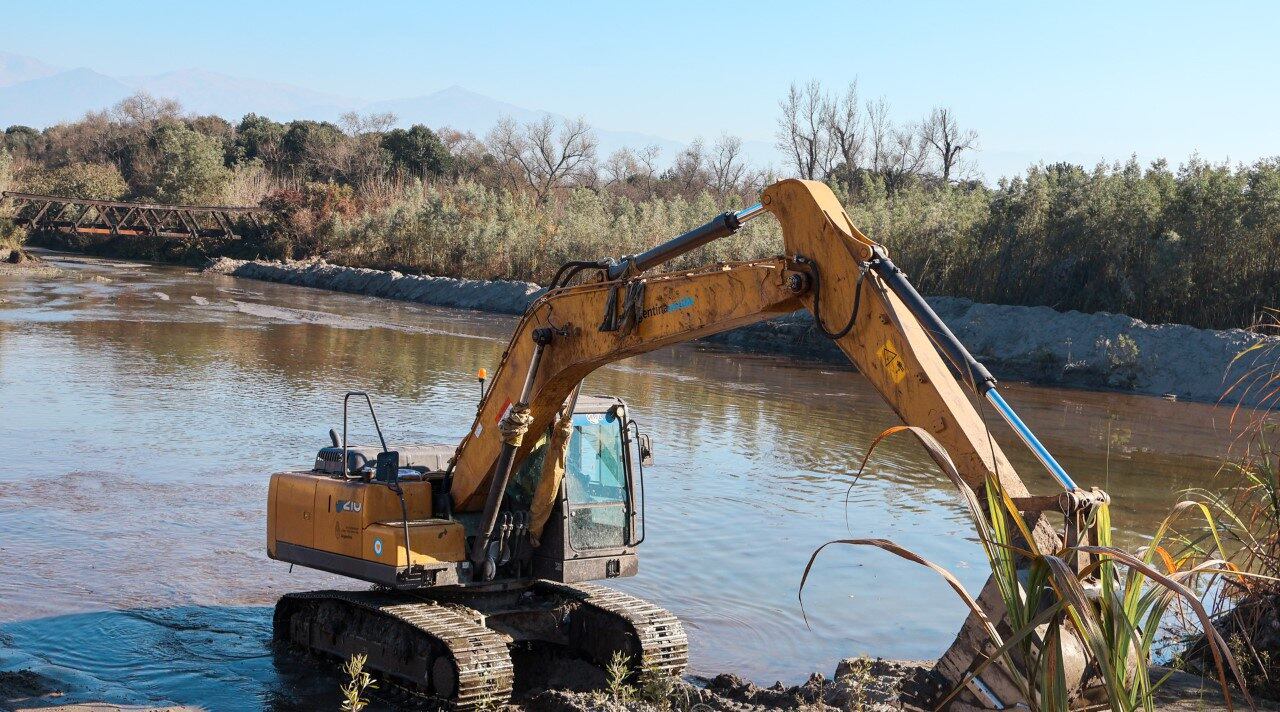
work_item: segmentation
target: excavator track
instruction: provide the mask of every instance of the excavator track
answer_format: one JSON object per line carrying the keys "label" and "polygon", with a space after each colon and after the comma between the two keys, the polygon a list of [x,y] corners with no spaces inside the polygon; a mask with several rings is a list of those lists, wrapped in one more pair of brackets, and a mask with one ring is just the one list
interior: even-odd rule
{"label": "excavator track", "polygon": [[275,614],[275,636],[308,649],[344,658],[357,653],[369,654],[369,664],[383,679],[412,695],[454,710],[472,710],[489,705],[505,703],[511,695],[514,673],[506,638],[483,626],[481,615],[464,606],[379,592],[318,591],[288,594],[277,603]]}
{"label": "excavator track", "polygon": [[[522,594],[448,593],[436,598],[420,593],[321,591],[288,594],[280,599],[275,610],[275,638],[342,660],[359,653],[368,654],[368,667],[379,675],[386,688],[389,684],[421,703],[458,710],[471,710],[504,703],[511,697],[516,675],[509,646],[513,642],[538,639],[551,640],[604,669],[620,651],[635,669],[680,676],[687,664],[688,638],[679,620],[671,612],[642,599],[597,584],[538,581]],[[520,618],[530,613],[550,624],[550,628],[535,626],[542,634],[523,634],[518,626],[504,625],[504,617]]]}
{"label": "excavator track", "polygon": [[[540,580],[537,585],[540,591],[578,601],[592,610],[593,615],[584,617],[584,624],[595,624],[605,630],[594,630],[589,637],[607,647],[611,642],[614,649],[630,649],[636,668],[658,671],[677,676],[683,673],[688,661],[688,638],[680,621],[674,614],[646,600],[603,586],[591,583],[567,584]],[[596,650],[597,664],[608,663],[604,650]],[[631,643],[625,648],[620,641]],[[603,635],[612,631],[613,636]]]}

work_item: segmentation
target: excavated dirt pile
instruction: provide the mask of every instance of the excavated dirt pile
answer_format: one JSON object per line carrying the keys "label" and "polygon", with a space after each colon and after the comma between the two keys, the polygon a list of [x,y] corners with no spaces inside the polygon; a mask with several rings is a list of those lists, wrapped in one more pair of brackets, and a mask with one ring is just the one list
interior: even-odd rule
{"label": "excavated dirt pile", "polygon": [[[928,301],[962,341],[1000,378],[1079,387],[1111,389],[1192,400],[1255,403],[1259,394],[1223,391],[1271,351],[1263,347],[1236,362],[1235,356],[1252,346],[1280,346],[1280,340],[1242,330],[1209,330],[1180,325],[1153,325],[1121,314],[1060,312],[1052,308],[982,304],[965,299],[934,297]],[[221,258],[208,265],[207,272],[429,304],[517,315],[544,292],[537,284],[516,281],[455,279],[332,265],[322,260],[284,262],[246,261]],[[754,352],[780,354],[844,363],[844,356],[815,327],[808,313],[797,313],[708,338],[711,343]]]}

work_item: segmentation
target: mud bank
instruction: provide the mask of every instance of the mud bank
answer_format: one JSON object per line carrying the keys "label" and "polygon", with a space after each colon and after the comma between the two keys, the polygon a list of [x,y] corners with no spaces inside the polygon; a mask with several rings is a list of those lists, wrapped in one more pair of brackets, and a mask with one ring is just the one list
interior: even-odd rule
{"label": "mud bank", "polygon": [[[928,300],[961,340],[1000,378],[1064,386],[1115,390],[1193,400],[1256,403],[1258,393],[1223,392],[1268,353],[1262,348],[1232,364],[1237,354],[1254,345],[1280,345],[1280,338],[1265,337],[1240,329],[1217,331],[1172,324],[1154,325],[1124,315],[1101,313],[1060,312],[1050,308],[981,304],[965,299],[934,297]],[[332,265],[322,260],[287,262],[247,261],[219,258],[206,267],[207,272],[428,304],[518,315],[544,291],[538,285],[526,282],[455,279]],[[752,352],[787,355],[845,364],[835,345],[818,332],[807,312],[797,313],[708,338],[708,342]]]}
{"label": "mud bank", "polygon": [[0,275],[12,275],[36,277],[53,277],[61,274],[62,270],[47,263],[36,255],[21,249],[2,248],[0,252]]}
{"label": "mud bank", "polygon": [[[525,712],[667,712],[680,709],[698,710],[702,712],[772,712],[784,710],[854,710],[872,712],[931,708],[905,704],[902,692],[911,688],[932,664],[927,662],[855,659],[851,658],[840,662],[832,679],[815,672],[804,684],[786,687],[780,682],[764,689],[729,673],[714,678],[677,681],[664,700],[634,699],[621,702],[606,693],[563,690],[544,691],[517,698],[511,708]],[[1165,679],[1155,694],[1154,705],[1163,712],[1222,712],[1244,706],[1238,690],[1233,690],[1234,707],[1229,705],[1215,682],[1195,675],[1154,666],[1149,670],[1153,679]],[[1264,712],[1274,712],[1280,708],[1274,701],[1254,698],[1254,709]]]}
{"label": "mud bank", "polygon": [[[595,678],[589,684],[525,690],[502,708],[514,712],[666,712],[683,709],[705,712],[779,712],[783,710],[859,710],[865,712],[887,712],[904,709],[903,696],[930,666],[927,662],[855,659],[840,661],[831,680],[816,672],[802,685],[760,687],[733,674],[675,680],[660,686],[632,686],[609,693]],[[32,670],[0,671],[0,710],[55,710],[62,712],[193,712],[204,707],[183,705],[125,705],[76,699],[84,695],[66,691],[70,686]],[[1156,707],[1167,712],[1218,712],[1230,709],[1215,683],[1202,677],[1153,666],[1152,678],[1167,678],[1156,694]],[[315,671],[315,677],[329,680],[328,694],[318,695],[312,702],[324,705],[318,708],[337,709],[338,676]],[[369,709],[399,709],[395,699],[385,699],[375,689]],[[1280,709],[1273,701],[1257,699],[1255,709],[1270,712]]]}

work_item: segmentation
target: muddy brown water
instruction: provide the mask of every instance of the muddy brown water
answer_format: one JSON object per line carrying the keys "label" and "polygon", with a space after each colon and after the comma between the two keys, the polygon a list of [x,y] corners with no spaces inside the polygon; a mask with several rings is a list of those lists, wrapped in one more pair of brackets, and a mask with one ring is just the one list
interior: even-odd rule
{"label": "muddy brown water", "polygon": [[[373,393],[383,426],[393,442],[456,441],[475,413],[477,368],[494,369],[514,319],[193,273],[187,269],[58,256],[69,275],[52,281],[0,276],[0,611],[0,671],[32,669],[57,681],[63,701],[100,700],[125,704],[189,704],[215,709],[336,707],[334,673],[269,647],[271,604],[284,592],[353,583],[270,561],[264,551],[266,484],[271,471],[308,464],[340,418],[340,393],[357,388]],[[647,532],[638,576],[615,585],[672,609],[684,620],[691,636],[691,673],[735,672],[759,682],[796,681],[851,654],[932,659],[950,642],[964,615],[963,607],[936,576],[877,551],[834,548],[825,552],[805,593],[806,626],[796,593],[809,553],[828,539],[847,536],[844,498],[857,462],[874,435],[894,422],[889,410],[857,375],[848,371],[685,345],[608,367],[589,378],[587,391],[623,396],[656,444],[657,464],[647,470]],[[1104,486],[1114,495],[1122,539],[1139,543],[1187,487],[1211,486],[1218,461],[1232,440],[1227,409],[1149,398],[1008,384],[1006,396],[1082,484]],[[885,445],[848,498],[848,533],[892,539],[949,568],[976,591],[987,574],[954,493],[919,448],[905,439]],[[1052,491],[1049,480],[999,427],[995,432],[1035,491]]]}

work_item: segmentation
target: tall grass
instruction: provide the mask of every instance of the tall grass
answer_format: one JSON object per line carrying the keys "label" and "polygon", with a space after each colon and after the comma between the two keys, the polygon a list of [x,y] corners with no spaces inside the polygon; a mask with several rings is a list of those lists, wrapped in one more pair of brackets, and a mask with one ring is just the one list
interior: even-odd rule
{"label": "tall grass", "polygon": [[[419,271],[436,275],[545,281],[567,260],[615,257],[644,250],[709,219],[725,208],[707,193],[691,200],[680,197],[639,202],[608,193],[579,188],[548,204],[540,205],[527,195],[467,181],[430,183],[410,181],[393,190],[380,187],[377,209],[336,212],[313,226],[330,260],[404,271]],[[769,255],[781,251],[781,240],[777,225],[758,220],[732,239],[721,241],[675,262],[674,269],[714,261]],[[739,206],[748,199],[729,201]]]}
{"label": "tall grass", "polygon": [[[1231,457],[1225,462],[1218,478],[1223,488],[1194,490],[1191,495],[1214,514],[1214,525],[1183,533],[1185,549],[1200,555],[1208,548],[1222,552],[1234,569],[1251,575],[1224,578],[1212,591],[1210,601],[1216,617],[1215,624],[1237,654],[1251,686],[1267,697],[1280,698],[1280,623],[1280,504],[1280,424],[1275,416],[1280,405],[1280,352],[1277,345],[1264,342],[1243,352],[1239,358],[1254,355],[1253,366],[1230,387],[1234,391],[1256,397],[1262,406],[1254,410],[1236,408],[1231,421],[1240,429]],[[1193,670],[1205,668],[1206,649],[1203,637],[1195,635],[1179,661]],[[1280,313],[1270,309],[1255,329],[1266,333],[1280,330]]]}
{"label": "tall grass", "polygon": [[[1245,166],[1211,165],[1195,159],[1175,170],[1160,162],[1144,168],[1133,162],[1087,169],[1065,164],[1035,166],[995,187],[913,182],[889,191],[877,176],[862,175],[854,185],[832,185],[854,222],[866,233],[884,244],[923,292],[971,298],[978,301],[1124,313],[1154,322],[1177,322],[1217,328],[1247,326],[1280,297],[1280,158]],[[319,252],[354,264],[468,277],[546,280],[563,261],[615,256],[643,249],[700,224],[721,211],[755,203],[756,194],[717,194],[710,191],[672,192],[633,201],[625,191],[594,187],[565,188],[544,202],[481,177],[465,176],[426,182],[397,176],[341,188],[352,192],[347,205],[307,216],[304,233],[293,236],[299,257]],[[761,219],[741,235],[688,257],[673,267],[721,259],[743,259],[778,253],[782,249],[776,225]],[[310,190],[333,191],[332,184],[311,184]]]}
{"label": "tall grass", "polygon": [[923,566],[941,575],[974,614],[994,652],[937,703],[944,706],[993,665],[1017,688],[1021,703],[1036,711],[1064,712],[1072,707],[1071,694],[1076,681],[1068,661],[1083,653],[1094,673],[1088,696],[1120,712],[1155,710],[1155,692],[1161,682],[1150,678],[1149,665],[1161,626],[1175,605],[1190,611],[1204,634],[1204,652],[1231,708],[1231,682],[1244,688],[1244,677],[1225,639],[1220,635],[1200,595],[1209,581],[1225,575],[1244,578],[1234,567],[1214,554],[1222,549],[1220,541],[1205,556],[1176,560],[1166,550],[1175,522],[1190,511],[1213,523],[1209,508],[1201,503],[1186,501],[1171,512],[1142,551],[1133,554],[1112,544],[1109,504],[1104,501],[1092,512],[1090,541],[1046,551],[1037,545],[1026,520],[995,478],[988,481],[981,499],[963,480],[943,447],[923,429],[899,426],[876,439],[872,449],[889,433],[912,432],[952,481],[962,499],[998,589],[1002,612],[985,609],[948,570],[893,542],[881,539],[840,539],[821,546],[812,554],[800,583],[800,594],[820,553],[831,544],[875,547]]}

